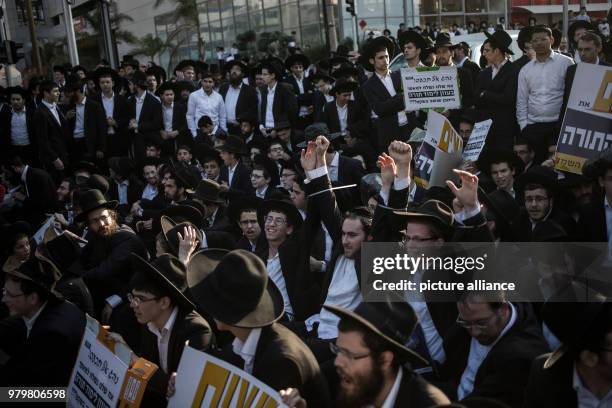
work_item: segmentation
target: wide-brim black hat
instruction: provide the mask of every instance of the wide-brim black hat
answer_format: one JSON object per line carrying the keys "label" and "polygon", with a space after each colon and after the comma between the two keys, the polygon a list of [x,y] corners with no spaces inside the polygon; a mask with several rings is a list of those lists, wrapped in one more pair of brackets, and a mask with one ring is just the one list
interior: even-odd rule
{"label": "wide-brim black hat", "polygon": [[117,173],[125,178],[129,177],[133,170],[133,162],[130,158],[126,157],[111,157],[108,161],[108,165],[110,169]]}
{"label": "wide-brim black hat", "polygon": [[422,35],[413,30],[409,30],[407,31],[403,31],[399,34],[398,39],[399,45],[402,50],[406,43],[414,43],[415,47],[420,49],[423,51],[428,48],[427,44],[425,40]]}
{"label": "wide-brim black hat", "polygon": [[452,48],[456,45],[452,43],[450,35],[447,33],[439,33],[436,38],[433,47],[435,49],[444,47],[451,48]]}
{"label": "wide-brim black hat", "polygon": [[322,72],[317,73],[309,76],[308,80],[309,79],[311,83],[315,84],[317,81],[322,80],[331,84],[335,81],[335,78]]}
{"label": "wide-brim black hat", "polygon": [[549,356],[544,365],[544,369],[550,368],[564,355],[571,350],[578,348],[587,340],[585,336],[595,326],[606,324],[601,320],[607,318],[604,313],[608,299],[603,295],[579,282],[574,281],[549,298],[542,308],[542,318],[551,332],[558,338],[562,345]]}
{"label": "wide-brim black hat", "polygon": [[491,164],[505,162],[509,164],[509,166],[515,170],[515,177],[516,177],[523,172],[525,166],[523,162],[513,151],[506,149],[496,149],[494,148],[490,149],[484,149],[476,163],[479,170],[488,175],[492,174],[490,168]]}
{"label": "wide-brim black hat", "polygon": [[548,190],[554,193],[558,191],[559,185],[557,181],[557,175],[552,168],[541,166],[534,166],[521,175],[516,179],[515,189],[519,192],[523,193],[527,184],[537,184],[541,185]]}
{"label": "wide-brim black hat", "polygon": [[131,253],[131,260],[135,270],[143,272],[165,288],[170,291],[172,299],[178,303],[179,305],[187,310],[191,310],[195,309],[195,305],[185,296],[184,292],[188,289],[186,277],[186,267],[179,259],[169,254],[163,254],[158,257],[151,263],[134,253]]}
{"label": "wide-brim black hat", "polygon": [[518,215],[520,208],[515,199],[505,190],[498,189],[490,193],[486,193],[480,186],[478,192],[478,199],[486,206],[487,210],[492,212],[496,220],[500,221],[508,226]]}
{"label": "wide-brim black hat", "polygon": [[337,95],[338,93],[355,92],[359,88],[359,84],[356,82],[347,80],[343,78],[339,78],[334,84],[330,91],[330,95]]}
{"label": "wide-brim black hat", "polygon": [[76,222],[82,222],[86,221],[88,214],[93,211],[101,208],[105,208],[113,210],[118,206],[118,201],[114,200],[107,201],[101,191],[96,189],[92,189],[82,192],[79,198],[79,206],[82,212],[76,216],[75,219]]}
{"label": "wide-brim black hat", "polygon": [[185,69],[190,66],[195,70],[193,71],[197,70],[198,66],[197,62],[193,60],[181,60],[177,65],[174,70],[173,72],[179,71],[183,71]]}
{"label": "wide-brim black hat", "polygon": [[229,135],[222,146],[220,146],[220,150],[232,153],[239,155],[247,155],[246,146],[243,139],[238,136],[233,135]]}
{"label": "wide-brim black hat", "polygon": [[156,89],[156,94],[161,97],[166,90],[170,90],[174,93],[175,97],[179,94],[178,88],[175,82],[166,81]]}
{"label": "wide-brim black hat", "polygon": [[240,67],[243,74],[245,77],[248,73],[248,66],[242,60],[238,59],[234,59],[225,63],[224,68],[228,73],[234,66],[236,66]]}
{"label": "wide-brim black hat", "polygon": [[381,46],[386,48],[388,52],[390,60],[393,57],[395,49],[395,45],[392,40],[384,36],[380,36],[375,38],[366,44],[361,62],[365,69],[372,72],[374,71],[374,66],[370,63],[369,59],[374,59],[376,52]]}
{"label": "wide-brim black hat", "polygon": [[257,213],[260,207],[264,200],[258,197],[254,196],[250,196],[239,200],[231,200],[227,208],[227,214],[230,220],[236,222],[240,222],[240,215],[243,211],[247,209],[251,209]]}
{"label": "wide-brim black hat", "polygon": [[416,364],[418,366],[428,366],[429,362],[418,354],[404,345],[408,342],[413,331],[418,323],[418,317],[410,305],[404,302],[363,302],[353,311],[333,305],[323,305],[324,308],[341,318],[343,320],[348,320],[353,322],[385,342],[389,348],[397,355],[402,363],[408,362]]}
{"label": "wide-brim black hat", "polygon": [[261,70],[265,68],[266,69],[271,73],[274,73],[277,81],[280,81],[284,75],[283,76],[284,70],[283,65],[279,63],[275,60],[268,59],[261,62],[260,67]]}
{"label": "wide-brim black hat", "polygon": [[343,64],[350,64],[350,62],[346,56],[340,55],[336,55],[328,59],[329,64],[331,69],[334,65]]}
{"label": "wide-brim black hat", "polygon": [[83,268],[78,261],[81,255],[81,248],[77,242],[63,231],[63,233],[48,241],[44,242],[45,256],[55,264],[61,272],[68,271],[78,275],[82,275]]}
{"label": "wide-brim black hat", "polygon": [[306,55],[302,54],[297,54],[297,53],[288,57],[285,61],[285,67],[288,71],[294,64],[299,63],[302,65],[304,69],[307,69],[310,65],[310,61],[308,57]]}
{"label": "wide-brim black hat", "polygon": [[188,221],[185,221],[178,223],[173,220],[167,216],[161,216],[160,219],[161,230],[164,237],[174,254],[178,256],[179,248],[179,239],[178,234],[183,234],[186,227],[191,227],[195,229],[198,242],[202,243],[202,233],[200,229],[194,224]]}
{"label": "wide-brim black hat", "polygon": [[93,71],[93,76],[97,85],[99,85],[99,79],[102,77],[108,77],[110,76],[112,80],[115,84],[117,84],[121,78],[117,71],[109,67],[100,67]]}
{"label": "wide-brim black hat", "polygon": [[340,68],[336,70],[332,73],[333,77],[337,79],[342,78],[355,77],[355,78],[359,77],[359,69],[352,64],[350,63],[346,63],[348,64],[342,64]]}
{"label": "wide-brim black hat", "polygon": [[574,42],[574,36],[577,29],[583,28],[587,30],[588,31],[597,31],[596,27],[590,22],[582,20],[578,20],[570,24],[568,28],[568,41],[573,44]]}
{"label": "wide-brim black hat", "polygon": [[29,99],[28,98],[28,94],[29,94],[27,90],[20,86],[13,86],[15,87],[10,87],[6,88],[5,93],[8,97],[13,94],[18,94],[25,100]]}
{"label": "wide-brim black hat", "polygon": [[268,276],[266,267],[261,259],[256,255],[248,251],[242,250],[230,251],[210,248],[200,251],[193,255],[187,269],[187,282],[194,299],[197,303],[215,319],[232,326],[244,328],[256,328],[268,326],[280,319],[284,312],[284,303],[281,293]]}
{"label": "wide-brim black hat", "polygon": [[72,168],[73,173],[79,170],[83,170],[87,171],[91,175],[100,173],[100,171],[97,166],[93,163],[88,161],[82,160],[77,162],[71,166]]}
{"label": "wide-brim black hat", "polygon": [[294,227],[294,231],[300,228],[303,222],[300,212],[290,200],[286,200],[270,199],[263,202],[259,208],[258,213],[258,217],[261,225],[264,225],[264,219],[270,211],[277,211],[286,215],[290,224]]}
{"label": "wide-brim black hat", "polygon": [[213,203],[221,205],[225,204],[226,200],[221,196],[227,192],[227,188],[219,184],[213,180],[207,179],[203,179],[199,181],[194,193],[195,197],[204,202],[209,203]]}
{"label": "wide-brim black hat", "polygon": [[403,210],[395,210],[394,214],[402,218],[407,222],[410,220],[423,220],[432,222],[437,225],[448,235],[453,231],[454,225],[454,214],[451,208],[439,200],[427,200],[418,207],[413,209]]}
{"label": "wide-brim black hat", "polygon": [[41,254],[36,254],[18,266],[15,270],[5,271],[6,274],[24,280],[30,281],[38,287],[42,289],[56,299],[63,299],[63,296],[55,289],[57,283],[61,277],[61,272],[53,262]]}
{"label": "wide-brim black hat", "polygon": [[202,228],[204,219],[203,214],[200,210],[195,207],[191,205],[183,204],[178,205],[171,205],[167,207],[161,211],[161,216],[166,216],[170,218],[174,221],[178,223],[186,221],[194,225],[198,228]]}
{"label": "wide-brim black hat", "polygon": [[484,33],[490,42],[492,42],[495,47],[510,55],[514,55],[514,52],[510,48],[512,43],[512,39],[506,31],[502,30],[498,30],[491,34],[486,31]]}

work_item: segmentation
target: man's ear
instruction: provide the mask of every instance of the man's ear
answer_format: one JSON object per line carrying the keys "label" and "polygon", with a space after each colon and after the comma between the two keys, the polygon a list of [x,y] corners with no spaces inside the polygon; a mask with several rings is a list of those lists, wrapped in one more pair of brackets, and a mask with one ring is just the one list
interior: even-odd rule
{"label": "man's ear", "polygon": [[599,359],[598,354],[589,350],[582,350],[579,355],[579,358],[580,362],[590,368],[594,367],[599,363]]}
{"label": "man's ear", "polygon": [[288,224],[286,231],[287,231],[287,235],[291,235],[293,232],[294,228],[293,226],[289,226]]}

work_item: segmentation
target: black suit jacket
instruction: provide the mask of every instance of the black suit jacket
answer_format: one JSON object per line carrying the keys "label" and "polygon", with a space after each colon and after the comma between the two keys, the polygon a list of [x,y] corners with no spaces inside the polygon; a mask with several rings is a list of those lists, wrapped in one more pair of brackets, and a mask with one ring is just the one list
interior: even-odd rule
{"label": "black suit jacket", "polygon": [[[160,135],[159,131],[163,128],[163,121],[161,103],[153,96],[149,92],[145,92],[145,97],[138,122],[138,132],[132,132],[134,155],[135,159],[142,159],[145,155],[145,144],[146,140],[154,140],[159,141]],[[136,97],[134,94],[128,101],[128,106],[130,113],[130,119],[136,119]]]}
{"label": "black suit jacket", "polygon": [[[127,189],[127,193],[128,205],[120,204],[118,207],[118,211],[123,215],[127,215],[133,203],[141,199],[142,193],[144,188],[144,184],[138,178],[134,176],[130,176],[128,180],[129,180],[129,184]],[[118,188],[118,184],[115,180],[111,180],[109,184],[109,189],[108,194],[111,200],[119,200]]]}
{"label": "black suit jacket", "polygon": [[30,222],[34,228],[38,226],[46,219],[46,213],[54,213],[57,203],[56,186],[51,176],[46,171],[32,167],[28,167],[26,174],[25,188],[22,192],[28,196],[23,202],[23,211],[32,218]]}
{"label": "black suit jacket", "polygon": [[573,387],[573,374],[574,362],[568,352],[551,367],[544,369],[544,363],[551,354],[544,354],[535,359],[531,367],[528,384],[526,390],[523,408],[578,408],[577,394]]}
{"label": "black suit jacket", "polygon": [[577,224],[577,239],[586,242],[607,242],[607,225],[604,204],[604,197],[601,195],[596,195],[589,204],[585,205],[578,209],[579,216]]}
{"label": "black suit jacket", "polygon": [[469,59],[467,59],[462,66],[462,67],[466,69],[470,72],[474,87],[475,85],[476,87],[477,77],[481,71],[481,69],[479,65]]}
{"label": "black suit jacket", "polygon": [[164,130],[163,117],[163,105],[162,108],[162,127],[160,130],[159,136],[157,140],[163,148],[164,154],[173,157],[179,146],[183,145],[192,146],[194,142],[194,140],[188,128],[186,117],[187,111],[186,105],[180,102],[174,102],[172,113],[172,129],[177,131],[180,133],[173,139],[164,140],[161,136],[161,131]]}
{"label": "black suit jacket", "polygon": [[[113,96],[113,112],[112,116],[117,125],[114,129],[114,134],[108,136],[107,141],[107,155],[109,156],[120,154],[126,154],[120,152],[127,152],[130,146],[127,129],[131,115],[130,107],[126,98],[118,93],[116,91]],[[106,119],[106,112],[103,105],[101,94],[97,94],[91,98],[102,106],[102,112],[105,119]],[[104,119],[105,133],[108,134],[108,126],[106,121]]]}
{"label": "black suit jacket", "polygon": [[[340,122],[337,108],[335,100],[325,104],[322,116],[324,117],[322,121],[326,123],[331,133],[336,133],[341,131]],[[356,123],[364,119],[364,113],[360,111],[359,107],[355,101],[349,101],[348,104],[347,121],[347,125]]]}
{"label": "black suit jacket", "polygon": [[159,367],[148,383],[142,406],[165,407],[167,403],[165,398],[169,378],[171,374],[177,371],[183,350],[187,341],[192,348],[202,351],[207,351],[214,342],[214,337],[210,326],[206,320],[195,311],[189,311],[179,308],[168,342],[167,365],[167,372],[164,372],[160,364],[160,359],[157,338],[145,325],[141,329],[141,340],[140,349],[136,353],[155,364]]}
{"label": "black suit jacket", "polygon": [[492,67],[488,67],[479,73],[476,83],[475,94],[475,105],[485,117],[492,119],[493,122],[488,134],[486,143],[487,147],[491,147],[511,149],[513,145],[515,136],[519,134],[520,129],[516,120],[516,100],[518,72],[515,65],[511,61],[507,61],[496,75],[495,78],[492,78]]}
{"label": "black suit jacket", "polygon": [[[0,147],[2,150],[2,156],[9,157],[11,150],[12,143],[11,138],[11,131],[12,109],[9,105],[5,105],[0,112]],[[35,140],[34,127],[34,118],[35,110],[28,107],[26,107],[26,126],[31,146],[34,145]]]}
{"label": "black suit jacket", "polygon": [[[331,407],[330,394],[324,377],[317,361],[311,351],[297,335],[280,324],[274,323],[269,326],[263,327],[256,350],[252,375],[274,389],[278,391],[288,388],[297,388],[302,396],[307,402],[310,407]],[[244,369],[244,361],[232,351],[230,347],[226,347],[221,357],[240,368]]]}
{"label": "black suit jacket", "polygon": [[[243,83],[240,89],[240,92],[236,104],[235,115],[237,119],[242,117],[257,118],[258,114],[258,99],[256,89]],[[219,92],[225,101],[228,90],[231,85],[227,83],[220,86]]]}
{"label": "black suit jacket", "polygon": [[[274,97],[272,109],[275,125],[282,121],[288,121],[292,123],[297,120],[298,108],[297,98],[289,84],[282,82],[277,82]],[[267,103],[268,87],[263,87],[261,90],[260,123],[265,126],[265,122],[267,109]]]}
{"label": "black suit jacket", "polygon": [[58,158],[61,159],[65,166],[68,162],[68,146],[70,138],[69,130],[67,122],[59,107],[57,108],[60,120],[59,124],[45,104],[41,103],[34,115],[35,131],[35,139],[39,149],[40,159],[41,163],[46,166],[52,166],[53,161]]}
{"label": "black suit jacket", "polygon": [[[530,308],[524,304],[514,304],[517,311],[517,320],[504,336],[494,345],[480,365],[475,377],[473,390],[469,397],[476,397],[493,398],[505,403],[514,408],[520,408],[523,402],[525,389],[527,385],[528,373],[534,359],[541,354],[548,352],[548,346],[541,333],[539,325]],[[455,324],[444,339],[447,360],[442,367],[442,376],[450,380],[451,388],[455,393],[468,362],[471,337],[465,329]]]}
{"label": "black suit jacket", "polygon": [[291,75],[286,76],[283,81],[292,86],[293,91],[297,98],[298,107],[305,106],[313,106],[314,87],[308,78],[303,78],[302,82],[304,91],[304,93],[300,93],[300,90],[297,81],[294,76],[290,74]]}
{"label": "black suit jacket", "polygon": [[10,357],[6,364],[0,367],[0,382],[5,386],[52,386],[67,387],[78,352],[85,327],[85,314],[74,305],[66,301],[50,300],[37,318],[27,339],[25,324],[22,319],[18,319],[15,326],[18,330],[11,335],[21,339],[17,348],[10,353]]}
{"label": "black suit jacket", "polygon": [[408,369],[404,368],[399,390],[395,401],[394,408],[402,408],[406,407],[417,408],[426,408],[449,403],[448,399],[441,390],[426,381],[419,375],[414,373]]}
{"label": "black suit jacket", "polygon": [[[106,152],[107,146],[107,128],[104,108],[97,102],[90,98],[86,98],[84,113],[84,122],[83,126],[88,156],[92,159],[94,158],[96,151]],[[76,116],[68,121],[70,132],[70,142],[74,142],[73,134],[76,123]],[[76,105],[72,104],[66,107],[67,111],[76,109]]]}
{"label": "black suit jacket", "polygon": [[253,190],[250,178],[251,171],[244,164],[242,160],[240,160],[234,173],[231,184],[229,184],[229,170],[226,165],[222,165],[219,174],[219,182],[224,181],[230,188],[228,193],[230,197],[230,200],[234,199],[238,197],[242,197],[247,194],[251,194]]}

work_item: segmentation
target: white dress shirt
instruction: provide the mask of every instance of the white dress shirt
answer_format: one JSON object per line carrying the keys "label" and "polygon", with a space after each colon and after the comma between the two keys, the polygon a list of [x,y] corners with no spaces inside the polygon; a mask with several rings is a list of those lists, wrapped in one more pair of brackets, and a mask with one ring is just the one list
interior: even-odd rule
{"label": "white dress shirt", "polygon": [[336,102],[336,107],[338,115],[340,126],[340,130],[341,132],[345,132],[347,127],[348,115],[348,104],[347,104],[342,107],[340,107]]}
{"label": "white dress shirt", "polygon": [[468,57],[466,56],[458,63],[456,63],[456,66],[461,67],[463,67],[464,63],[468,60]]}
{"label": "white dress shirt", "polygon": [[128,194],[129,180],[126,179],[119,183],[117,183],[118,191],[118,200],[120,205],[128,204]]}
{"label": "white dress shirt", "polygon": [[22,172],[21,176],[21,180],[25,188],[26,196],[30,197],[29,196],[29,193],[26,180],[27,180],[27,173],[29,169],[29,165],[25,165],[24,169]]}
{"label": "white dress shirt", "polygon": [[383,404],[380,408],[391,408],[395,407],[397,397],[399,392],[402,379],[403,375],[403,369],[400,365],[395,381],[389,393],[385,399]]}
{"label": "white dress shirt", "polygon": [[482,345],[474,338],[471,339],[470,348],[467,365],[461,377],[461,380],[457,392],[458,400],[463,399],[473,392],[474,381],[479,368],[482,363],[490,351],[495,345],[506,333],[513,326],[517,319],[517,312],[513,304],[509,303],[511,310],[511,318],[495,341],[489,345]]}
{"label": "white dress shirt", "polygon": [[[396,93],[393,83],[390,71],[384,76],[382,76],[377,73],[376,74],[383,84],[389,93],[391,97],[395,97]],[[401,110],[403,111],[398,112],[398,122],[399,126],[403,126],[408,123],[408,119],[406,115],[405,111]]]}
{"label": "white dress shirt", "polygon": [[167,133],[172,131],[173,111],[174,101],[169,107],[164,104],[162,104],[163,121],[164,129]]}
{"label": "white dress shirt", "polygon": [[[113,92],[109,98],[107,98],[103,93],[101,96],[102,103],[105,111],[106,118],[113,118],[114,112],[114,94]],[[115,129],[113,127],[109,126],[108,127],[108,134],[113,134],[115,133]]]}
{"label": "white dress shirt", "polygon": [[568,67],[573,65],[572,58],[551,51],[550,55],[545,62],[540,62],[536,59],[530,61],[522,68],[519,74],[516,108],[516,116],[521,129],[525,128],[528,124],[554,122],[558,120],[563,99],[566,73]]}
{"label": "white dress shirt", "polygon": [[135,118],[137,123],[139,123],[139,121],[142,109],[147,93],[148,92],[143,92],[142,96],[140,97],[139,98],[136,94],[135,96],[136,102],[136,116]]}
{"label": "white dress shirt", "polygon": [[608,408],[612,406],[612,389],[600,400],[586,387],[582,381],[578,372],[574,365],[573,371],[572,384],[573,388],[576,392],[579,408]]}
{"label": "white dress shirt", "polygon": [[275,90],[279,82],[276,82],[272,88],[268,88],[267,93],[266,107],[265,126],[267,128],[274,128],[275,125],[273,113],[273,105],[275,93]]}
{"label": "white dress shirt", "polygon": [[84,130],[84,112],[86,100],[86,97],[84,97],[81,102],[76,104],[76,108],[75,109],[76,113],[75,118],[75,126],[73,134],[74,139],[80,139],[85,137]]}
{"label": "white dress shirt", "polygon": [[232,345],[233,352],[241,357],[245,362],[243,370],[251,375],[253,372],[255,356],[257,347],[261,333],[262,328],[256,328],[251,330],[245,342],[243,342],[237,337],[233,340]]}
{"label": "white dress shirt", "polygon": [[256,189],[255,194],[258,198],[264,199],[265,197],[266,192],[269,186],[267,185],[263,186],[263,187]]}
{"label": "white dress shirt", "polygon": [[50,104],[43,99],[41,101],[50,111],[56,120],[58,124],[60,124],[61,127],[61,122],[58,110],[57,109],[57,104],[53,103],[54,104]]}
{"label": "white dress shirt", "polygon": [[492,67],[492,79],[494,79],[501,69],[505,64],[508,60],[507,59],[503,59],[503,61],[498,65],[493,64]]}
{"label": "white dress shirt", "polygon": [[[303,77],[302,79],[298,79],[294,74],[293,76],[298,86],[299,90],[299,95],[305,94],[305,91],[303,81]],[[308,115],[308,107],[306,106],[301,106],[299,110],[299,117],[303,117]]]}
{"label": "white dress shirt", "polygon": [[171,334],[172,329],[177,317],[178,311],[178,307],[175,306],[170,316],[163,327],[160,331],[152,322],[147,323],[148,328],[157,338],[157,342],[159,357],[160,364],[162,369],[165,373],[168,373],[168,351],[169,341]]}
{"label": "white dress shirt", "polygon": [[225,105],[226,111],[227,121],[233,123],[237,122],[236,107],[240,92],[242,87],[242,83],[238,87],[237,89],[230,85],[226,94],[225,99]]}
{"label": "white dress shirt", "polygon": [[267,259],[267,269],[269,277],[275,284],[281,293],[284,301],[285,311],[289,320],[293,320],[293,311],[288,294],[285,281],[280,262],[279,254],[277,253],[274,257]]}
{"label": "white dress shirt", "polygon": [[30,144],[27,126],[26,108],[25,107],[20,111],[16,111],[12,110],[11,121],[11,144],[14,146],[25,146]]}
{"label": "white dress shirt", "polygon": [[47,302],[45,302],[35,314],[30,318],[22,317],[26,326],[27,331],[26,336],[28,338],[31,331],[37,319],[47,304]]}
{"label": "white dress shirt", "polygon": [[157,186],[153,185],[147,183],[147,184],[143,190],[141,197],[142,199],[153,200],[158,194],[158,190]]}
{"label": "white dress shirt", "polygon": [[190,94],[188,101],[187,122],[190,130],[194,138],[197,136],[197,123],[202,116],[206,116],[210,117],[214,125],[219,127],[227,132],[226,113],[225,104],[221,95],[217,92],[213,90],[209,96],[202,88]]}
{"label": "white dress shirt", "polygon": [[340,154],[336,151],[333,158],[328,167],[329,173],[330,181],[334,182],[338,182],[339,172],[339,160]]}
{"label": "white dress shirt", "polygon": [[[354,259],[349,259],[341,255],[337,260],[329,287],[326,299],[324,303],[328,305],[332,305],[344,308],[352,311],[362,302],[362,298],[355,268]],[[338,325],[340,318],[326,309],[321,307],[320,316],[320,323],[318,329],[318,337],[321,339],[334,339],[338,337]]]}

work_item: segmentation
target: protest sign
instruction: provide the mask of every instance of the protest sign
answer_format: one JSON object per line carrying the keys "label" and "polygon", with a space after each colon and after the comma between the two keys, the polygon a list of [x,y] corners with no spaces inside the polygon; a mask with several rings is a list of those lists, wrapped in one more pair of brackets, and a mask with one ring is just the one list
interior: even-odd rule
{"label": "protest sign", "polygon": [[559,137],[555,159],[557,169],[581,175],[583,167],[587,160],[597,157],[600,152],[608,148],[612,142],[612,67],[585,63],[578,63]]}
{"label": "protest sign", "polygon": [[475,123],[470,137],[463,150],[463,159],[466,161],[477,161],[482,151],[485,144],[488,133],[492,124],[492,120],[488,118],[488,120],[480,122]]}
{"label": "protest sign", "polygon": [[432,110],[428,111],[427,133],[415,157],[415,172],[414,179],[416,184],[426,189],[432,186],[446,186],[446,180],[457,179],[452,170],[459,167],[462,161],[462,157],[463,143],[461,138],[453,128],[449,121],[442,115]]}
{"label": "protest sign", "polygon": [[138,359],[132,368],[129,368],[132,352],[125,344],[106,340],[107,330],[100,326],[96,320],[87,315],[87,324],[77,358],[67,390],[67,407],[92,408],[139,407],[147,382],[156,370],[158,366],[143,359]]}
{"label": "protest sign", "polygon": [[458,81],[457,66],[450,67],[434,67],[400,68],[405,106],[405,110],[410,111],[432,108],[440,108],[444,110],[461,108],[461,102]]}
{"label": "protest sign", "polygon": [[180,360],[175,383],[175,393],[169,401],[168,408],[205,407],[275,408],[283,405],[279,394],[273,389],[247,373],[232,365],[208,354],[194,349],[186,345]]}

